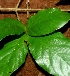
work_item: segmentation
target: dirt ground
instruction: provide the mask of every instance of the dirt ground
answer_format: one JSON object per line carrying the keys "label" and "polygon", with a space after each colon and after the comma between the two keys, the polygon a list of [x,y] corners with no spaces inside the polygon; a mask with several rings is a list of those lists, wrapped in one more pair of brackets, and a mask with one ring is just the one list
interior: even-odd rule
{"label": "dirt ground", "polygon": [[[10,76],[53,76],[51,75],[46,72],[40,67],[36,64],[34,60],[30,54],[31,53],[28,53],[25,63],[16,71]],[[55,7],[61,9],[65,9],[70,8],[70,4],[66,5],[68,4],[62,4],[64,5],[60,4],[59,5],[60,0],[30,0],[29,4],[29,8],[32,9],[45,9]],[[19,0],[0,0],[0,7],[5,8],[11,8],[16,7],[16,5],[18,1]],[[0,11],[0,19],[8,18],[12,18],[17,19],[16,14],[15,16],[15,12],[8,12]],[[26,26],[27,24],[27,19],[28,21],[27,17],[27,13],[25,11],[23,12],[19,12],[19,18],[22,23]],[[68,30],[63,33],[66,37],[70,39],[70,24],[69,26],[70,22],[69,21],[69,24],[67,25],[69,25],[67,29]],[[26,0],[22,0],[19,7],[22,8],[26,8]],[[35,12],[30,12],[29,15],[29,17],[33,15],[34,13]]]}

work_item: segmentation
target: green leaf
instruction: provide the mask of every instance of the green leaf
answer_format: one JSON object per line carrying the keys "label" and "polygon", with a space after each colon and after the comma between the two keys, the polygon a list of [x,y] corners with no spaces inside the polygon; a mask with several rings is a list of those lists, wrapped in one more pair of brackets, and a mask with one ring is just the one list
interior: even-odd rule
{"label": "green leaf", "polygon": [[21,33],[25,32],[26,28],[23,24],[23,23],[16,19],[8,18],[4,18],[6,19],[0,19],[0,41],[7,36],[12,35],[16,35],[14,34],[18,35],[23,34]]}
{"label": "green leaf", "polygon": [[55,76],[70,76],[70,40],[68,39],[64,36],[63,35],[62,33],[58,32],[59,33],[55,33],[46,37],[47,36],[43,37],[31,37],[28,42],[29,44],[29,46],[30,52],[38,65],[44,69],[44,70],[49,72],[49,73],[54,75]]}
{"label": "green leaf", "polygon": [[25,61],[26,56],[28,52],[28,49],[25,43],[24,42],[25,38],[26,40],[26,35],[23,35],[21,38],[14,40],[6,44],[5,43],[4,49],[3,47],[0,51],[0,76],[9,76],[22,65]]}
{"label": "green leaf", "polygon": [[55,8],[52,8],[48,9],[39,11],[36,15],[31,16],[29,20],[27,22],[27,26],[26,27],[29,35],[32,36],[38,36],[45,35],[51,33],[60,28],[64,26],[70,19],[70,14],[68,12],[64,12],[59,9]]}

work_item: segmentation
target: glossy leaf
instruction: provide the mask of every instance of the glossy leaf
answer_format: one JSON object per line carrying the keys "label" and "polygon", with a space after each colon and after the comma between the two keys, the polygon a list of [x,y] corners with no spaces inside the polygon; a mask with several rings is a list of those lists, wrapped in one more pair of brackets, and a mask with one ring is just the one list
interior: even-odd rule
{"label": "glossy leaf", "polygon": [[25,32],[26,29],[24,25],[23,26],[23,22],[22,24],[19,20],[10,18],[6,18],[4,19],[0,19],[0,41],[7,36],[12,35],[16,35],[14,34],[18,35],[23,34],[21,33]]}
{"label": "glossy leaf", "polygon": [[46,71],[55,76],[70,76],[70,40],[68,39],[59,32],[48,36],[42,37],[31,37],[28,42],[29,44],[30,53],[31,53],[37,64],[41,67]]}
{"label": "glossy leaf", "polygon": [[28,52],[28,49],[25,43],[24,42],[25,38],[26,40],[26,35],[23,35],[21,38],[14,40],[6,44],[5,44],[4,48],[0,50],[0,76],[9,76],[22,65],[25,61],[26,56]]}
{"label": "glossy leaf", "polygon": [[38,36],[45,35],[51,33],[60,28],[64,26],[70,19],[70,14],[66,12],[61,11],[60,9],[55,8],[52,8],[48,9],[39,11],[36,15],[31,16],[29,20],[27,22],[27,27],[26,27],[29,35],[32,36]]}

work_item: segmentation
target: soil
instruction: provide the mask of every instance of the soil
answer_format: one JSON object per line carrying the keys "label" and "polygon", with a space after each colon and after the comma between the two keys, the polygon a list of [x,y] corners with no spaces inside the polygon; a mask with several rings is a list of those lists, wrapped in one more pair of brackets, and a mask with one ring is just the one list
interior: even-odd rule
{"label": "soil", "polygon": [[[49,74],[46,72],[40,67],[36,64],[34,60],[30,54],[31,53],[28,53],[25,63],[22,65],[21,66],[19,69],[14,72],[11,76],[51,76],[53,75]],[[34,9],[45,9],[49,8],[54,7],[61,9],[65,9],[70,8],[70,4],[66,5],[68,4],[62,4],[64,5],[60,4],[59,5],[60,0],[30,0],[29,4],[29,8]],[[0,0],[0,7],[5,8],[11,8],[16,7],[18,0]],[[0,19],[8,18],[12,18],[17,19],[15,12],[9,12],[5,11],[7,12],[1,11],[0,12]],[[27,19],[28,21],[27,16],[27,14],[24,10],[24,12],[19,12],[19,18],[22,23],[26,26],[27,24]],[[69,25],[66,31],[65,29],[65,28],[61,30],[65,30],[63,33],[64,35],[65,36],[70,39],[70,25]],[[22,0],[19,7],[22,8],[26,8],[26,0]],[[36,12],[30,12],[29,15],[29,17],[33,15],[34,13],[38,13]],[[70,24],[70,20],[69,23]]]}

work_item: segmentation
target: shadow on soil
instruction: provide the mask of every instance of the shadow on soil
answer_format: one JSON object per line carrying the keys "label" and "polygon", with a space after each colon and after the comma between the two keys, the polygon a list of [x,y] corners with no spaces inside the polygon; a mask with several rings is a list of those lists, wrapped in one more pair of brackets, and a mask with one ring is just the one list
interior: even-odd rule
{"label": "shadow on soil", "polygon": [[60,5],[70,5],[70,0],[59,0],[61,1],[56,4],[57,6]]}

